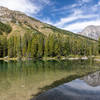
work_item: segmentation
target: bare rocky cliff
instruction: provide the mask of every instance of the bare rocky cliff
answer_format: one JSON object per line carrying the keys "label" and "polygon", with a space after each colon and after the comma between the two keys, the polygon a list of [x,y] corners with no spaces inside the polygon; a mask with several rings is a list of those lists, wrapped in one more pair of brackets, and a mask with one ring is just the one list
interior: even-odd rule
{"label": "bare rocky cliff", "polygon": [[91,26],[87,26],[82,32],[78,33],[78,34],[86,36],[93,39],[98,40],[98,39],[100,36],[100,26],[99,26],[89,25]]}

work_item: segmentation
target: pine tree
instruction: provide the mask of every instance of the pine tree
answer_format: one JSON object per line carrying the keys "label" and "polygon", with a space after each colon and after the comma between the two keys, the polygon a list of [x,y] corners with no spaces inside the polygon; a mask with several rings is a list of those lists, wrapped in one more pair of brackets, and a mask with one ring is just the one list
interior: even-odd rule
{"label": "pine tree", "polygon": [[45,40],[45,44],[44,55],[47,56],[45,57],[50,56],[49,47],[49,38],[46,38]]}
{"label": "pine tree", "polygon": [[37,55],[39,58],[43,56],[44,52],[44,39],[42,35],[38,35],[38,51]]}
{"label": "pine tree", "polygon": [[17,42],[17,36],[14,36],[14,57],[17,57],[17,44],[16,46]]}
{"label": "pine tree", "polygon": [[4,57],[7,56],[7,38],[4,36],[0,36],[0,57]]}
{"label": "pine tree", "polygon": [[26,55],[27,51],[27,47],[28,43],[27,42],[26,35],[24,35],[24,37],[22,39],[22,55],[25,57],[27,54]]}
{"label": "pine tree", "polygon": [[28,46],[27,53],[27,57],[32,57],[31,50],[31,48],[32,40],[28,40]]}
{"label": "pine tree", "polygon": [[49,35],[49,48],[50,56],[54,57],[52,56],[54,56],[54,51],[55,51],[54,47],[55,43],[55,38],[52,34],[50,37]]}
{"label": "pine tree", "polygon": [[8,40],[8,56],[10,57],[14,57],[14,37],[10,37]]}
{"label": "pine tree", "polygon": [[17,57],[21,58],[22,56],[22,41],[21,36],[18,36],[17,39],[17,44],[16,42],[17,46]]}
{"label": "pine tree", "polygon": [[36,58],[37,57],[38,47],[38,43],[37,36],[36,34],[32,40],[31,53],[33,58]]}
{"label": "pine tree", "polygon": [[98,49],[100,55],[100,39],[99,37],[98,44]]}

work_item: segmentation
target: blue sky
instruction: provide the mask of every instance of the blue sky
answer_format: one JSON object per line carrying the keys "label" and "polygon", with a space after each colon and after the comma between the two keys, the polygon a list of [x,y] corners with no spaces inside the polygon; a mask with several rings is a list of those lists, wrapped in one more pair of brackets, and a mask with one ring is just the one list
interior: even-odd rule
{"label": "blue sky", "polygon": [[28,15],[38,19],[46,23],[48,23],[60,28],[67,30],[69,30],[75,32],[79,32],[87,26],[90,25],[100,25],[100,10],[99,12],[100,6],[100,0],[0,0],[0,6],[3,6],[8,8],[12,10],[17,10],[26,13]]}

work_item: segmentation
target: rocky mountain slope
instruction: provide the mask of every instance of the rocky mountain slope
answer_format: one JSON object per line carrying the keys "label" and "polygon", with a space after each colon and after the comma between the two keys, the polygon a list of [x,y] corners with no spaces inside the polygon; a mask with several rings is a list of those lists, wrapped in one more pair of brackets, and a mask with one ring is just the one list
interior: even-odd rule
{"label": "rocky mountain slope", "polygon": [[[91,39],[84,36],[78,35],[66,30],[63,30],[48,24],[42,22],[26,15],[24,13],[17,11],[9,10],[9,9],[4,7],[0,7],[0,34],[3,35],[7,36],[8,37],[15,35],[19,35],[23,36],[26,33],[38,33],[42,34],[46,36],[49,36],[49,34],[62,34],[62,36],[64,36],[65,38],[65,36],[69,37],[80,38],[92,41],[95,41]],[[3,30],[5,30],[5,26],[6,28],[8,32],[8,33]],[[4,27],[1,27],[2,26]]]}
{"label": "rocky mountain slope", "polygon": [[43,33],[45,35],[56,33],[66,33],[68,32],[69,34],[69,31],[64,31],[56,28],[56,27],[40,22],[40,21],[28,16],[23,13],[22,12],[9,10],[9,9],[4,7],[0,7],[0,20],[2,23],[6,23],[11,25],[12,29],[12,34],[14,33],[15,35],[17,30],[18,31],[21,33],[24,33],[27,29],[35,32],[36,33]]}
{"label": "rocky mountain slope", "polygon": [[96,26],[90,25],[92,26],[88,26],[81,32],[79,34],[86,36],[93,39],[98,40],[98,39],[100,36],[100,26]]}

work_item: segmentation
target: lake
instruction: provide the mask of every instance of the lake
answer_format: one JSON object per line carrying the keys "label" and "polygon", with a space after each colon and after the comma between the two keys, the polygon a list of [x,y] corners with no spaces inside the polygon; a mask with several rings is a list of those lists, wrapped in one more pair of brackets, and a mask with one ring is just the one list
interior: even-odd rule
{"label": "lake", "polygon": [[[42,93],[46,94],[46,91],[50,90],[57,88],[63,88],[63,85],[67,87],[68,86],[71,84],[77,88],[78,85],[75,83],[80,83],[80,87],[79,88],[81,89],[83,85],[83,84],[81,81],[83,80],[78,78],[80,78],[87,75],[97,71],[100,70],[100,64],[99,62],[95,62],[92,60],[64,60],[60,61],[8,61],[0,61],[0,100],[30,100],[30,99],[40,95]],[[66,88],[59,90],[64,92],[64,91],[68,89]],[[56,92],[52,93],[55,94]],[[42,97],[41,100],[43,100]],[[58,100],[57,98],[56,100]],[[74,85],[75,84],[77,85]]]}
{"label": "lake", "polygon": [[46,92],[41,94],[34,99],[30,99],[33,100],[100,100],[100,71],[96,72],[92,74],[86,76],[79,79],[76,79],[72,81],[59,86],[50,90]]}

